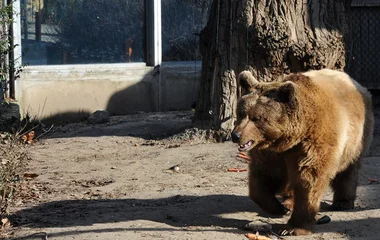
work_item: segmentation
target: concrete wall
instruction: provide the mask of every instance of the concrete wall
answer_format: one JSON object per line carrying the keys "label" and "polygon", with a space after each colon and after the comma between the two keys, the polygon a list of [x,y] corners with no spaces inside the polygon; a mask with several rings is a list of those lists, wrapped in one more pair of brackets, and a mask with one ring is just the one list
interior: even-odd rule
{"label": "concrete wall", "polygon": [[160,72],[161,76],[160,83],[160,111],[180,110],[189,109],[192,103],[196,100],[198,92],[200,82],[201,62],[179,62],[177,63],[164,63],[161,65]]}
{"label": "concrete wall", "polygon": [[37,66],[30,66],[23,69],[20,79],[16,79],[16,97],[20,105],[20,110],[22,115],[28,114],[32,117],[36,116],[40,119],[69,120],[85,117],[97,110],[107,110],[113,115],[120,115],[134,113],[141,111],[146,112],[176,110],[189,110],[191,105],[196,99],[198,90],[200,74],[200,63],[187,62],[183,63],[165,63],[159,68],[148,67],[143,63],[121,64],[77,65]]}

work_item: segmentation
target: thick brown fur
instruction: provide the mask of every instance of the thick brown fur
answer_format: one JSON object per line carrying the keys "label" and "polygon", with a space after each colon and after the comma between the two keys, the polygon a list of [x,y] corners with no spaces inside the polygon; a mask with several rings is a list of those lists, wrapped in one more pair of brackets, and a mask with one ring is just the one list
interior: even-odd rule
{"label": "thick brown fur", "polygon": [[[371,96],[369,92],[346,74],[335,70],[324,69],[300,74],[294,74],[287,76],[282,82],[260,83],[255,80],[250,72],[244,71],[238,76],[243,95],[239,101],[237,109],[237,123],[232,135],[233,140],[239,144],[243,149],[248,151],[252,160],[249,167],[249,197],[264,210],[270,213],[282,215],[288,212],[287,207],[293,212],[286,228],[295,235],[311,234],[323,192],[330,185],[335,193],[332,206],[333,210],[344,210],[353,208],[358,180],[358,173],[363,155],[368,151],[372,138],[374,120],[371,103]],[[287,196],[285,207],[275,197],[280,194]]]}

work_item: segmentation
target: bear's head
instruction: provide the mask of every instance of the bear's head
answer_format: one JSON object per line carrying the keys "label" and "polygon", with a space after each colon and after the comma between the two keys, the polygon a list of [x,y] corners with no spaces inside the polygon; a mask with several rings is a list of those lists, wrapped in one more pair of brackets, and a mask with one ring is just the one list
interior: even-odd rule
{"label": "bear's head", "polygon": [[239,74],[238,78],[243,96],[240,98],[237,107],[237,119],[236,124],[231,136],[233,141],[239,145],[239,151],[248,151],[252,149],[263,149],[267,148],[276,151],[283,151],[291,145],[292,137],[290,137],[294,129],[294,115],[297,111],[296,86],[294,82],[289,81],[265,83],[259,83],[248,70]]}

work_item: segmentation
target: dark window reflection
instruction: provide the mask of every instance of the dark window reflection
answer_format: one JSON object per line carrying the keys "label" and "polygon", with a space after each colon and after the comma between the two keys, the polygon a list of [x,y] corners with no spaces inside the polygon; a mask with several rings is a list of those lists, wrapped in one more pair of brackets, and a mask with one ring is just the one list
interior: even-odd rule
{"label": "dark window reflection", "polygon": [[34,65],[59,64],[115,63],[134,62],[144,62],[145,9],[144,0],[21,0],[22,38],[23,64]]}
{"label": "dark window reflection", "polygon": [[163,61],[183,61],[200,60],[201,58],[199,48],[199,32],[206,26],[211,6],[212,0],[162,0],[162,40],[163,50],[162,48]]}

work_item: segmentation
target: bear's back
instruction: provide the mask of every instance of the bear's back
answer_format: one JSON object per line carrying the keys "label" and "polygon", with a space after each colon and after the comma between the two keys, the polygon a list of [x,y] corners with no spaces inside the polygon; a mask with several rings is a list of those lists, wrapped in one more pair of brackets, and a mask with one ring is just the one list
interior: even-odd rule
{"label": "bear's back", "polygon": [[[335,113],[336,119],[333,120],[339,130],[339,152],[343,159],[353,159],[357,156],[361,155],[363,151],[367,151],[372,139],[373,117],[371,102],[371,95],[367,90],[345,73],[339,71],[327,69],[321,70],[313,70],[302,74],[311,79],[314,84],[325,93],[327,98],[325,101],[329,103],[330,106],[334,105],[338,113]],[[342,160],[347,164],[349,162]],[[330,109],[326,109],[327,113]]]}
{"label": "bear's back", "polygon": [[363,94],[365,95],[367,91],[358,83],[354,80],[348,75],[346,73],[335,70],[327,69],[321,70],[314,70],[306,72],[301,74],[308,77],[325,92],[330,92],[335,99],[335,101],[339,103],[341,102],[343,103],[346,98],[350,98],[355,97],[360,102],[362,102],[361,98]]}

